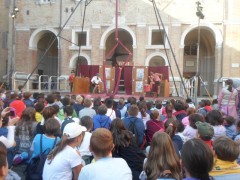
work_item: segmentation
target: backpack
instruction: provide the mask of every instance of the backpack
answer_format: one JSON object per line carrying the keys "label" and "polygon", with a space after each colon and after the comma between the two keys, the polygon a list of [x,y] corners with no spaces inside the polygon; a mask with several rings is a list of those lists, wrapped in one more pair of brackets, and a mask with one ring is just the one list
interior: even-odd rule
{"label": "backpack", "polygon": [[[42,175],[45,162],[47,158],[48,154],[45,154],[46,151],[50,152],[51,149],[49,148],[42,152],[42,137],[43,135],[41,133],[40,144],[40,154],[32,159],[28,165],[26,169],[26,180],[42,180]],[[54,148],[57,140],[57,138],[56,136],[52,149]]]}
{"label": "backpack", "polygon": [[130,123],[127,129],[134,134],[133,135],[133,136],[136,142],[136,144],[139,144],[138,134],[138,130],[135,123],[137,119],[134,119],[136,120],[132,122],[131,120]]}

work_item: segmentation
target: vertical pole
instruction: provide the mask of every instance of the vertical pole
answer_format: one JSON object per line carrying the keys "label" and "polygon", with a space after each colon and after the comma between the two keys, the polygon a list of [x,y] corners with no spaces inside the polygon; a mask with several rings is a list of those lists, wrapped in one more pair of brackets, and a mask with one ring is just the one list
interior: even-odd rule
{"label": "vertical pole", "polygon": [[[200,49],[200,18],[199,16],[198,23],[198,38],[197,49],[197,53],[196,68],[196,76],[194,90],[195,88],[194,92],[195,100],[195,106],[197,106],[198,102],[197,103],[198,88],[198,83],[199,69],[199,65]],[[198,8],[196,9],[199,9],[199,5],[198,3]]]}
{"label": "vertical pole", "polygon": [[[15,17],[12,17],[12,36],[11,51],[11,63],[10,68],[9,83],[9,87],[12,91],[14,88],[13,80],[15,65],[14,50],[15,41],[14,43],[15,39],[15,35],[14,37],[15,30],[14,32],[15,26],[15,20],[16,14]],[[12,13],[15,13],[16,0],[13,0],[12,9]]]}
{"label": "vertical pole", "polygon": [[116,0],[116,29],[115,36],[117,42],[118,40],[118,0]]}

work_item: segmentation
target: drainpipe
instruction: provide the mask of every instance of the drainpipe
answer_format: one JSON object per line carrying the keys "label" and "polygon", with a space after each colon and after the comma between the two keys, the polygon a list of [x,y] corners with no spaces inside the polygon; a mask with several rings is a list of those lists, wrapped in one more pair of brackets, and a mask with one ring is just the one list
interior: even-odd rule
{"label": "drainpipe", "polygon": [[[57,76],[59,77],[61,74],[62,57],[62,53],[61,42],[61,38],[59,38],[58,54],[58,71]],[[63,1],[61,0],[60,1],[60,16],[59,29],[62,29],[62,5]],[[56,85],[58,86],[57,89],[59,89],[59,84]]]}
{"label": "drainpipe", "polygon": [[225,10],[226,4],[226,0],[223,1],[223,5],[222,20],[222,35],[223,39],[221,53],[221,63],[220,72],[220,76],[218,80],[217,81],[217,94],[218,94],[220,90],[220,85],[219,85],[221,78],[222,80],[223,74],[223,63],[224,47],[224,32],[225,34],[224,24]]}

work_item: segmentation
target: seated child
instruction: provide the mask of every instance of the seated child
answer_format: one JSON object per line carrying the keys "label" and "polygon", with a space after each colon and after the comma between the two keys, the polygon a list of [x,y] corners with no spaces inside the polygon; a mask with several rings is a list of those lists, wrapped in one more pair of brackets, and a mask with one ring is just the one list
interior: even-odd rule
{"label": "seated child", "polygon": [[90,141],[92,134],[90,133],[93,128],[93,121],[91,117],[89,116],[85,116],[81,118],[80,123],[82,126],[86,127],[87,131],[85,133],[82,144],[79,146],[77,146],[77,148],[79,151],[81,155],[83,160],[84,160],[86,165],[91,163],[92,155],[92,154],[89,149]]}
{"label": "seated child", "polygon": [[226,178],[224,179],[240,179],[240,166],[237,164],[236,159],[238,158],[239,154],[239,145],[231,139],[225,136],[220,136],[213,141],[213,147],[215,154],[215,159],[213,168],[211,172],[210,171],[210,175],[214,177],[215,180]]}
{"label": "seated child", "polygon": [[209,112],[206,116],[206,122],[210,124],[213,127],[214,131],[214,135],[212,139],[214,140],[215,139],[220,136],[225,136],[226,134],[226,130],[223,125],[224,120],[223,119],[222,115],[219,111],[215,110],[213,110]]}
{"label": "seated child", "polygon": [[124,159],[120,158],[112,158],[112,151],[114,147],[113,141],[113,137],[111,132],[105,128],[97,128],[93,133],[90,142],[90,147],[89,145],[90,150],[93,154],[96,161],[96,162],[85,166],[82,168],[78,179],[81,180],[89,180],[96,179],[113,180],[111,179],[118,180],[131,180],[132,178],[132,174],[131,170]]}
{"label": "seated child", "polygon": [[237,133],[236,131],[235,120],[232,116],[227,116],[225,119],[225,124],[224,126],[226,130],[226,136],[230,137],[229,138],[233,139],[233,137],[235,137]]}
{"label": "seated child", "polygon": [[198,108],[197,112],[200,114],[201,114],[205,117],[207,113],[206,109],[203,107],[205,107],[205,103],[202,101],[201,100],[198,104]]}
{"label": "seated child", "polygon": [[184,127],[183,123],[180,121],[176,121],[177,125],[176,135],[180,136],[184,144],[187,140],[187,138],[183,135]]}
{"label": "seated child", "polygon": [[213,154],[210,148],[203,142],[199,139],[195,138],[188,141],[183,145],[182,152],[182,159],[181,164],[183,167],[186,173],[186,178],[182,179],[185,180],[213,180],[211,179],[213,178],[209,177],[209,173],[211,170],[213,166]]}
{"label": "seated child", "polygon": [[196,122],[201,121],[199,122],[204,122],[204,118],[201,114],[195,113],[196,114],[191,114],[189,117],[189,125],[187,125],[183,132],[183,134],[187,139],[187,140],[195,138],[196,136],[197,129]]}
{"label": "seated child", "polygon": [[213,99],[212,104],[212,110],[219,110],[218,104],[218,100],[217,99]]}
{"label": "seated child", "polygon": [[41,122],[43,117],[42,115],[45,105],[42,103],[36,103],[35,107],[36,113],[35,115],[37,122]]}
{"label": "seated child", "polygon": [[28,107],[34,107],[34,104],[32,100],[31,101],[32,93],[30,92],[25,92],[23,96],[25,98],[23,100],[27,108]]}
{"label": "seated child", "polygon": [[213,141],[211,140],[214,134],[214,130],[212,126],[209,124],[205,122],[201,123],[203,122],[198,121],[197,123],[196,121],[197,131],[197,138],[201,139],[204,142],[209,145],[210,148],[212,148],[212,143]]}

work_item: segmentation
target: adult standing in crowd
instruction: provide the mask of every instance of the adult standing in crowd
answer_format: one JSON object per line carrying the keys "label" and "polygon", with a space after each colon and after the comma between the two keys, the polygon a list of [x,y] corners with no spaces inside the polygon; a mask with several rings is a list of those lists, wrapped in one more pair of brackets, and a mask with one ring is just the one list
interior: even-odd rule
{"label": "adult standing in crowd", "polygon": [[235,117],[233,118],[238,119],[237,110],[236,110],[237,108],[239,99],[238,98],[238,94],[237,90],[233,88],[233,80],[231,79],[229,79],[225,81],[226,87],[223,88],[220,92],[218,102],[219,109],[220,109],[223,114],[224,112],[224,117],[229,115],[230,116]]}

